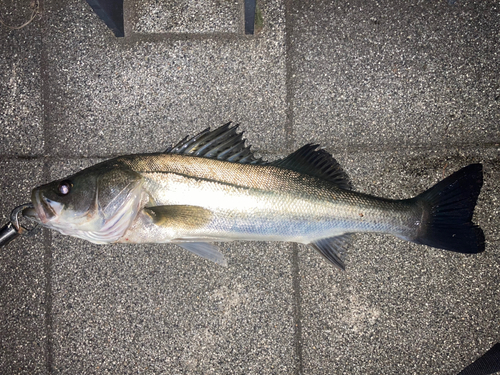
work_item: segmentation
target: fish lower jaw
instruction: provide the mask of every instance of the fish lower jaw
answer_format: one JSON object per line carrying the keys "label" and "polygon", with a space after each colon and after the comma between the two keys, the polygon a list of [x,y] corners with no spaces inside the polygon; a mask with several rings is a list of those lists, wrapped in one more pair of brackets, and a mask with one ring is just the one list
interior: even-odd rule
{"label": "fish lower jaw", "polygon": [[36,214],[35,216],[31,211],[27,210],[27,216],[38,221],[40,224],[48,226],[50,222],[55,220],[64,208],[63,204],[50,200],[42,195],[41,191],[37,190],[32,194],[32,202],[34,210]]}

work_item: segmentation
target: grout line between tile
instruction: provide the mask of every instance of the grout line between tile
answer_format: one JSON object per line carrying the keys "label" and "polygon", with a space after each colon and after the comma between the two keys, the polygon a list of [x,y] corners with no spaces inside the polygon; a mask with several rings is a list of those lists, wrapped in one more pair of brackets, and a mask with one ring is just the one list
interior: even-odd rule
{"label": "grout line between tile", "polygon": [[43,229],[44,263],[45,289],[45,316],[46,338],[47,351],[46,362],[46,366],[48,374],[53,374],[54,370],[53,361],[53,327],[52,304],[52,266],[53,262],[51,246],[51,232],[47,229]]}
{"label": "grout line between tile", "polygon": [[285,68],[286,70],[285,75],[286,83],[285,81],[286,93],[286,114],[285,125],[286,147],[290,150],[294,144],[294,140],[293,123],[294,119],[293,115],[294,113],[293,98],[294,94],[293,89],[293,83],[294,73],[291,55],[292,45],[293,23],[291,14],[293,6],[293,2],[290,0],[285,0],[285,50],[286,48],[285,57]]}
{"label": "grout line between tile", "polygon": [[293,243],[292,260],[292,284],[294,304],[294,326],[295,336],[294,340],[295,368],[295,374],[299,375],[303,374],[302,338],[302,310],[301,306],[302,302],[301,294],[300,281],[299,267],[298,244]]}
{"label": "grout line between tile", "polygon": [[[343,147],[329,148],[328,144],[321,144],[334,156],[343,153],[349,152],[351,154],[371,152],[369,153],[397,152],[403,149],[407,152],[411,151],[418,152],[434,152],[438,151],[442,154],[456,152],[458,151],[463,152],[478,150],[498,149],[499,145],[496,143],[488,144],[484,143],[482,144],[461,144],[445,145],[431,144],[423,146],[415,145],[404,146],[395,144],[390,146],[386,145],[363,146],[353,147],[349,146]],[[45,155],[0,154],[0,161],[11,160],[37,160],[50,158],[50,160],[71,160],[94,159],[105,159],[112,158],[124,155],[124,152],[114,154],[82,155],[69,154]],[[282,155],[262,149],[258,151],[266,155]],[[288,125],[284,124],[285,131],[289,131],[290,139],[293,139],[293,129],[288,129]],[[294,151],[295,149],[293,145],[287,146],[287,151]],[[241,130],[244,130],[244,124],[242,124]],[[48,146],[46,149],[50,149]]]}
{"label": "grout line between tile", "polygon": [[[41,5],[43,17],[40,22],[41,44],[40,67],[40,78],[41,89],[40,87],[42,119],[44,159],[42,174],[42,178],[48,181],[50,177],[49,159],[52,148],[50,147],[51,141],[49,126],[48,115],[50,110],[48,58],[46,47],[44,43],[47,29],[46,18],[46,2],[42,1]],[[53,344],[52,289],[52,259],[51,234],[48,229],[43,229],[43,245],[44,249],[43,270],[45,281],[45,320],[46,342],[46,368],[48,374],[53,374]]]}
{"label": "grout line between tile", "polygon": [[[285,46],[286,50],[285,57],[286,115],[284,127],[286,140],[286,148],[290,151],[294,144],[294,134],[293,130],[294,112],[293,100],[294,96],[293,87],[293,83],[294,73],[291,54],[292,46],[293,22],[292,18],[293,4],[292,0],[285,0]],[[303,373],[302,343],[302,304],[299,270],[298,244],[292,243],[292,283],[294,310],[294,352],[295,374],[299,375]]]}

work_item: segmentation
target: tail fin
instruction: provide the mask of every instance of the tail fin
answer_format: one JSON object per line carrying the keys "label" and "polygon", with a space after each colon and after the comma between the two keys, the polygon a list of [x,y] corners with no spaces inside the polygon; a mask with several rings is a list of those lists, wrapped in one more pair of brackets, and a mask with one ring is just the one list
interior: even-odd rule
{"label": "tail fin", "polygon": [[463,253],[478,253],[485,250],[485,239],[482,229],[478,226],[472,223],[473,211],[483,183],[482,164],[472,164],[454,173],[428,190],[414,198],[419,205],[423,206],[425,211],[422,220],[421,226],[417,237],[413,242],[427,245],[437,248]]}

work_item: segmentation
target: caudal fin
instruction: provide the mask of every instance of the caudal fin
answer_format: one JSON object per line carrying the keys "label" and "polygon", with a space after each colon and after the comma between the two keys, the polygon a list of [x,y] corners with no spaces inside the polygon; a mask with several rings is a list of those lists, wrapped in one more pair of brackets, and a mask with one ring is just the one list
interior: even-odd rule
{"label": "caudal fin", "polygon": [[454,173],[428,190],[414,198],[418,204],[423,206],[425,211],[418,235],[414,242],[431,246],[437,248],[463,253],[478,253],[485,250],[485,239],[482,229],[478,226],[472,223],[473,212],[483,183],[482,164],[472,164]]}

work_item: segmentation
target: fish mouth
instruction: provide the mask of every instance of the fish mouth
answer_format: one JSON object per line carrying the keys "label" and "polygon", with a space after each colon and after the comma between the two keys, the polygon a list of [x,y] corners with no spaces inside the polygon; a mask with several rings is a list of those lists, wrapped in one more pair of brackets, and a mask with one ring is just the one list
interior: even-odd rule
{"label": "fish mouth", "polygon": [[38,222],[40,222],[40,220],[35,208],[32,206],[33,207],[29,207],[22,210],[22,214],[24,218],[25,217],[31,220]]}
{"label": "fish mouth", "polygon": [[45,224],[49,222],[52,218],[56,216],[56,213],[50,203],[53,203],[49,199],[45,198],[39,190],[34,190],[32,194],[32,198],[33,208],[27,208],[23,210],[23,216],[40,223]]}

